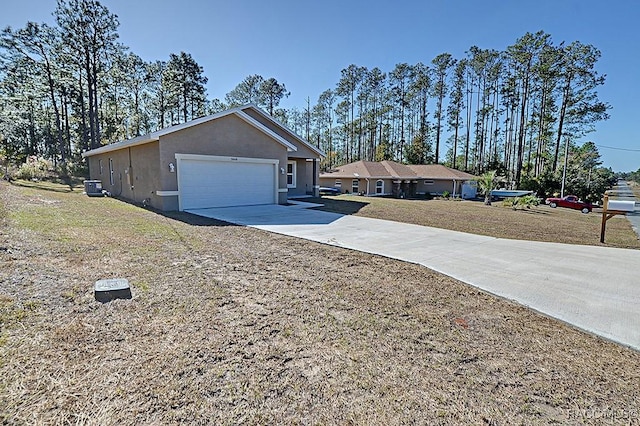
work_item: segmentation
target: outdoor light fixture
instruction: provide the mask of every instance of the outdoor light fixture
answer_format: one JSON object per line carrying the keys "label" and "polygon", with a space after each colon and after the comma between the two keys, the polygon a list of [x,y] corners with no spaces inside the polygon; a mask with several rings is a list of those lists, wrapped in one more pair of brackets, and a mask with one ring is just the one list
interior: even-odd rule
{"label": "outdoor light fixture", "polygon": [[168,165],[169,167],[169,171],[172,173],[176,172],[175,171],[175,165],[173,163],[169,163]]}

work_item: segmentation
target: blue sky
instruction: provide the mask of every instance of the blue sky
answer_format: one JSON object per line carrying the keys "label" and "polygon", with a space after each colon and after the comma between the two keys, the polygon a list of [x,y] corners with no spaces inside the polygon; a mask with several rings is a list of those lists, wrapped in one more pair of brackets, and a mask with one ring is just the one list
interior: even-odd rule
{"label": "blue sky", "polygon": [[[640,169],[640,141],[636,126],[639,119],[637,101],[640,97],[638,81],[640,34],[640,2],[633,0],[602,1],[588,0],[417,0],[411,1],[361,0],[328,0],[316,1],[294,0],[102,0],[103,4],[120,18],[120,41],[146,61],[167,60],[170,53],[189,52],[203,68],[208,79],[208,97],[221,99],[247,75],[259,74],[266,78],[273,77],[285,84],[291,95],[280,106],[304,108],[308,96],[314,104],[322,90],[333,88],[339,79],[341,70],[351,64],[390,71],[399,62],[428,64],[437,54],[447,52],[458,58],[463,57],[470,46],[503,50],[527,32],[542,30],[550,34],[556,43],[578,41],[595,46],[603,52],[598,65],[599,72],[607,76],[606,84],[599,88],[600,99],[612,105],[611,119],[597,125],[597,130],[583,139],[594,141],[599,147],[604,166],[620,171],[634,171]],[[0,26],[22,27],[28,20],[52,23],[56,1],[52,0],[2,0]]]}

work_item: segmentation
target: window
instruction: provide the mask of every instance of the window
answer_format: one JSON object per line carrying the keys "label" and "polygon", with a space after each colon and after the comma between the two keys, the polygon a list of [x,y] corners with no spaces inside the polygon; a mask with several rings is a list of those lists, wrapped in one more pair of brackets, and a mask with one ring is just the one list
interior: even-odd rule
{"label": "window", "polygon": [[296,188],[296,166],[297,166],[295,161],[288,161],[287,164],[287,188]]}
{"label": "window", "polygon": [[341,188],[341,181],[340,179],[336,179],[335,181],[335,185],[333,185],[337,188]]}
{"label": "window", "polygon": [[434,180],[424,180],[424,184],[427,185],[434,185]]}
{"label": "window", "polygon": [[353,179],[352,182],[352,193],[357,194],[359,191],[359,180],[357,179]]}
{"label": "window", "polygon": [[114,172],[113,165],[113,161],[110,157],[109,162],[109,181],[111,186],[115,185],[114,184]]}
{"label": "window", "polygon": [[376,194],[383,194],[384,192],[384,181],[382,180],[377,180],[376,183]]}

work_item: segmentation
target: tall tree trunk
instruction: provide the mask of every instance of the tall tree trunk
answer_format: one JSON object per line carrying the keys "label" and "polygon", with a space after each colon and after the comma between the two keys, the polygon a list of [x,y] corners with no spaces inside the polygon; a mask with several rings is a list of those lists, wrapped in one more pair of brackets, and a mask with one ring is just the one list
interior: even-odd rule
{"label": "tall tree trunk", "polygon": [[164,92],[161,88],[159,98],[159,119],[160,129],[166,128],[165,127],[165,118],[166,110]]}
{"label": "tall tree trunk", "polygon": [[529,74],[531,59],[529,60],[524,78],[524,83],[521,100],[522,103],[520,113],[520,120],[518,136],[518,150],[515,181],[517,187],[519,186],[521,178],[524,155],[525,134],[526,126],[526,114],[528,105],[529,87]]}
{"label": "tall tree trunk", "polygon": [[101,147],[100,114],[98,88],[98,83],[99,79],[97,67],[97,52],[94,52],[94,55],[92,65],[92,72],[93,74],[92,79],[93,97],[94,125],[95,143],[95,147]]}
{"label": "tall tree trunk", "polygon": [[88,51],[85,54],[85,70],[87,77],[87,86],[86,86],[88,98],[87,111],[88,115],[89,127],[89,148],[93,149],[97,148],[94,121],[95,116],[93,95],[92,82],[93,77],[92,75],[90,61],[90,55]]}
{"label": "tall tree trunk", "polygon": [[560,113],[554,153],[553,171],[557,171],[559,153],[561,140],[563,131],[563,127],[566,113],[567,107],[569,100],[571,79],[569,79],[563,89],[563,96]]}
{"label": "tall tree trunk", "polygon": [[473,95],[472,88],[469,87],[469,82],[467,79],[467,105],[466,130],[465,153],[465,160],[464,170],[467,171],[469,170],[469,156],[470,138],[470,134],[472,111],[472,107]]}
{"label": "tall tree trunk", "polygon": [[474,163],[474,171],[479,174],[481,170],[480,163],[480,157],[482,150],[482,133],[483,135],[481,116],[482,113],[481,108],[481,100],[480,89],[481,87],[480,80],[479,78],[477,87],[478,91],[476,102],[476,121],[475,140]]}
{"label": "tall tree trunk", "polygon": [[47,77],[48,86],[50,99],[53,107],[55,120],[57,142],[61,157],[62,164],[66,163],[67,158],[64,140],[63,139],[63,134],[60,113],[56,99],[54,89],[55,89],[55,85],[50,64],[48,58],[42,48],[41,51],[41,55],[45,61],[45,69]]}
{"label": "tall tree trunk", "polygon": [[[439,90],[438,95],[438,106],[437,104],[438,115],[436,125],[436,136],[435,159],[435,164],[439,164],[440,143],[441,135],[442,107],[444,95],[444,77],[440,82]],[[425,107],[426,110],[426,104]]]}
{"label": "tall tree trunk", "polygon": [[534,176],[536,177],[540,175],[542,171],[543,167],[543,156],[545,148],[545,142],[546,122],[545,118],[546,114],[546,106],[548,93],[545,87],[543,87],[541,99],[540,114],[539,124],[538,131],[538,140],[536,154],[536,158],[534,170]]}
{"label": "tall tree trunk", "polygon": [[499,123],[500,119],[499,102],[499,79],[496,79],[495,83],[494,94],[494,129],[493,140],[494,138],[493,145],[493,158],[497,160],[498,158],[498,143]]}
{"label": "tall tree trunk", "polygon": [[455,170],[457,163],[456,165],[457,157],[457,152],[459,132],[460,111],[459,110],[454,113],[456,114],[455,119],[454,139],[453,150],[452,162],[452,166]]}
{"label": "tall tree trunk", "polygon": [[91,130],[87,126],[87,120],[88,116],[84,97],[84,93],[85,87],[83,86],[82,75],[82,70],[80,70],[78,74],[79,78],[79,84],[78,91],[79,103],[81,111],[81,121],[82,143],[82,151],[90,150],[91,142],[90,136]]}
{"label": "tall tree trunk", "polygon": [[505,168],[509,171],[510,157],[510,116],[509,112],[511,110],[507,107],[505,110],[504,133],[504,139],[503,160]]}
{"label": "tall tree trunk", "polygon": [[[530,116],[531,121],[531,125],[529,129],[529,133],[528,148],[526,164],[527,168],[527,176],[531,176],[531,163],[533,154],[534,142],[534,133],[535,129],[533,125],[533,111]],[[535,100],[532,110],[535,111]]]}
{"label": "tall tree trunk", "polygon": [[71,150],[71,140],[69,118],[69,106],[70,100],[65,89],[63,85],[62,91],[63,99],[62,103],[64,122],[64,130],[66,151],[70,157],[72,153]]}
{"label": "tall tree trunk", "polygon": [[184,123],[188,121],[188,93],[186,85],[186,82],[183,82],[182,101],[182,105]]}
{"label": "tall tree trunk", "polygon": [[35,134],[35,129],[34,108],[31,100],[29,100],[28,109],[28,140],[29,138],[28,147],[28,155],[37,155],[38,151],[37,142]]}

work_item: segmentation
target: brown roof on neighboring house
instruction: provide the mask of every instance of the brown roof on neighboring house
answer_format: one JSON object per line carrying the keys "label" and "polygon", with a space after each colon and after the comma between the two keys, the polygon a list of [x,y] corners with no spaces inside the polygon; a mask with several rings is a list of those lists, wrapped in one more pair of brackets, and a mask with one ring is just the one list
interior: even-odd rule
{"label": "brown roof on neighboring house", "polygon": [[473,175],[437,164],[427,165],[406,165],[391,161],[374,162],[368,161],[358,161],[341,166],[330,172],[321,173],[319,177],[326,178],[376,178],[425,179],[456,180],[468,180],[477,179]]}
{"label": "brown roof on neighboring house", "polygon": [[422,178],[454,180],[472,180],[477,179],[477,177],[468,173],[447,167],[440,164],[429,164],[427,165],[408,165],[409,168]]}
{"label": "brown roof on neighboring house", "polygon": [[390,161],[374,162],[361,160],[356,162],[347,164],[339,167],[331,172],[321,173],[320,177],[351,178],[357,177],[366,178],[417,178],[417,175],[408,167],[404,165]]}

